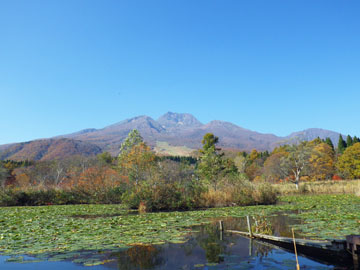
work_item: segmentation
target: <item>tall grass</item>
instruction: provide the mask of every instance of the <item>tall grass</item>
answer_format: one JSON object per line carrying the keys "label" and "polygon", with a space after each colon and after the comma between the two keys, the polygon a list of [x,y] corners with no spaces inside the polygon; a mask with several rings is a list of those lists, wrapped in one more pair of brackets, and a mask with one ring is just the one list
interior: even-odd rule
{"label": "tall grass", "polygon": [[305,182],[300,183],[298,191],[293,183],[288,183],[274,184],[274,187],[278,190],[281,195],[304,194],[354,194],[360,197],[360,180],[340,180],[336,181],[332,180],[325,181]]}
{"label": "tall grass", "polygon": [[257,183],[255,184],[248,181],[243,181],[236,184],[224,186],[222,188],[215,190],[211,188],[201,194],[200,203],[200,207],[213,207],[234,206],[263,205],[276,203],[278,195],[277,191],[271,184],[265,183]]}

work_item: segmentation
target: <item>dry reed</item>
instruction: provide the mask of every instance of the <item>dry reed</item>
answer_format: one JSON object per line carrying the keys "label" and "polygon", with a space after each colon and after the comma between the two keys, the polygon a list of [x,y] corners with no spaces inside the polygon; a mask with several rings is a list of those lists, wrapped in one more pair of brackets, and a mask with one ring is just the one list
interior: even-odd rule
{"label": "dry reed", "polygon": [[354,194],[360,197],[360,180],[338,180],[336,181],[332,180],[323,181],[305,182],[300,183],[299,189],[297,191],[295,184],[291,183],[287,183],[277,184],[274,185],[277,189],[281,195],[302,194],[306,193],[309,194]]}

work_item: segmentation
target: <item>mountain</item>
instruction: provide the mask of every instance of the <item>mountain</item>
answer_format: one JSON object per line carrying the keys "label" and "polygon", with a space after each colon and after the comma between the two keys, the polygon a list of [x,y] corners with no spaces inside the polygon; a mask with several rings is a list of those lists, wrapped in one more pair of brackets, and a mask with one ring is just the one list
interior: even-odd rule
{"label": "mountain", "polygon": [[[292,142],[307,141],[313,140],[319,137],[324,140],[328,136],[336,146],[337,145],[340,133],[322,129],[316,128],[311,128],[301,131],[292,133],[288,136],[286,138],[290,141]],[[343,135],[343,139],[347,137]]]}
{"label": "mountain", "polygon": [[64,138],[59,139],[48,139],[38,140],[27,142],[9,145],[6,149],[0,152],[0,159],[5,160],[5,159],[20,160],[45,160],[62,159],[76,155],[90,156],[98,154],[102,152],[102,149],[98,146],[86,142],[70,139]]}
{"label": "mountain", "polygon": [[159,118],[157,121],[163,128],[168,129],[180,129],[191,128],[195,128],[203,126],[204,125],[193,116],[193,115],[185,113],[178,113],[168,112]]}
{"label": "mountain", "polygon": [[210,132],[219,137],[219,147],[227,149],[235,149],[249,151],[256,149],[260,151],[270,150],[279,145],[286,144],[296,143],[303,140],[312,140],[318,137],[324,139],[329,136],[335,145],[337,144],[339,133],[327,130],[314,128],[298,132],[295,132],[285,137],[281,137],[271,134],[263,134],[240,127],[232,123],[223,121],[215,120],[204,125],[191,114],[167,112],[156,121],[150,117],[144,115],[128,119],[100,129],[86,129],[71,134],[63,135],[50,139],[40,140],[24,143],[13,144],[0,146],[0,159],[12,158],[17,159],[36,159],[43,160],[55,158],[62,158],[77,154],[94,155],[103,151],[107,151],[114,155],[117,155],[121,144],[131,130],[137,129],[143,137],[145,141],[157,151],[163,153],[188,153],[201,147],[201,141],[204,135]]}
{"label": "mountain", "polygon": [[90,132],[86,132],[80,133],[78,132],[71,134],[61,136],[61,137],[74,139],[89,142],[93,144],[97,145],[103,149],[103,151],[107,151],[115,155],[117,154],[120,146],[122,142],[127,136],[130,131],[134,129],[138,130],[144,138],[146,142],[150,143],[152,145],[156,144],[157,139],[160,135],[166,131],[161,125],[150,117],[146,116],[140,116],[128,119],[106,127],[102,129],[92,130]]}
{"label": "mountain", "polygon": [[207,124],[196,127],[195,128],[178,130],[176,133],[171,132],[167,134],[162,134],[159,136],[159,140],[168,142],[170,144],[176,146],[186,146],[195,149],[201,148],[201,140],[206,133],[212,133],[219,137],[219,146],[222,148],[234,148],[244,150],[251,150],[255,148],[261,151],[271,149],[274,143],[279,140],[279,137],[271,134],[263,134],[248,130],[228,122],[214,120]]}

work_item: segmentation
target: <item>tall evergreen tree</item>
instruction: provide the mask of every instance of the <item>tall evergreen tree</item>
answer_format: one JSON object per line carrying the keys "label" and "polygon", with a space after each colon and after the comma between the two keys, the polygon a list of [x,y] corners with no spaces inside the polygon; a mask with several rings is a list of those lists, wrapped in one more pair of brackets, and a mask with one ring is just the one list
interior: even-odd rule
{"label": "tall evergreen tree", "polygon": [[353,144],[358,143],[360,142],[360,139],[358,137],[354,136],[353,139]]}
{"label": "tall evergreen tree", "polygon": [[346,143],[343,138],[341,134],[339,136],[338,146],[337,149],[338,153],[342,154],[346,148],[347,147]]}
{"label": "tall evergreen tree", "polygon": [[120,149],[120,153],[119,155],[129,152],[132,148],[133,146],[141,144],[143,142],[143,138],[142,137],[137,129],[134,129],[130,132],[129,132],[127,137],[121,145]]}
{"label": "tall evergreen tree", "polygon": [[237,168],[233,162],[229,159],[223,157],[224,155],[223,153],[219,153],[219,149],[215,147],[218,142],[218,138],[211,133],[208,133],[204,135],[202,142],[203,147],[200,151],[201,155],[199,164],[197,168],[197,172],[201,178],[201,179],[206,181],[216,190],[219,182],[222,176],[233,173],[237,172]]}
{"label": "tall evergreen tree", "polygon": [[353,145],[353,140],[351,136],[349,135],[348,134],[346,141],[347,147],[349,147]]}
{"label": "tall evergreen tree", "polygon": [[331,147],[333,151],[335,151],[334,146],[332,140],[328,137],[327,137],[324,142],[330,146]]}

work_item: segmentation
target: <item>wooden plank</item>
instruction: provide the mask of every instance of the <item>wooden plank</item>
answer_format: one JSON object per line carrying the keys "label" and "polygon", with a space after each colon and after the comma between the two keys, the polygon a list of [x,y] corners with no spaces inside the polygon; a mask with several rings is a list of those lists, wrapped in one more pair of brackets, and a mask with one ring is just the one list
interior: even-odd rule
{"label": "wooden plank", "polygon": [[[296,243],[297,245],[313,247],[314,248],[331,250],[335,251],[339,251],[344,250],[344,248],[346,241],[344,240],[338,240],[334,241],[330,240],[314,240],[300,239],[296,239]],[[226,230],[226,232],[234,233],[242,235],[248,237],[252,237],[260,239],[270,240],[271,241],[284,243],[291,244],[293,243],[293,239],[288,237],[280,237],[267,235],[259,234],[244,232],[232,230]]]}

